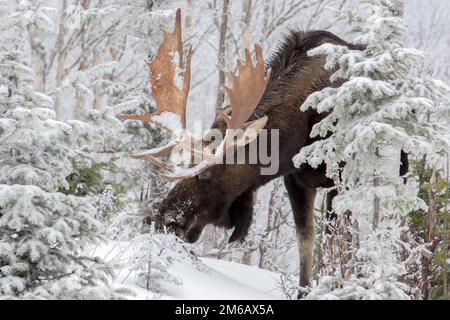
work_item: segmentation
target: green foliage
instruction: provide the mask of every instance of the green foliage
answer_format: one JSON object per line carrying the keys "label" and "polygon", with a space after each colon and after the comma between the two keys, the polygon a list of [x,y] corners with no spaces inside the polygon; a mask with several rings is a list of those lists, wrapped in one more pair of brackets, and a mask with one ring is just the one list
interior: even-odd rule
{"label": "green foliage", "polygon": [[98,199],[96,207],[98,211],[97,215],[99,219],[104,220],[109,219],[116,215],[124,206],[124,200],[127,191],[124,184],[114,179],[121,169],[115,164],[115,158],[111,158],[109,162],[96,162],[92,159],[88,157],[77,158],[72,160],[73,172],[66,177],[68,187],[60,187],[59,192],[67,195],[71,195],[83,197],[90,196]]}
{"label": "green foliage", "polygon": [[123,187],[119,184],[106,180],[104,175],[102,173],[106,171],[113,173],[117,173],[118,169],[114,163],[108,162],[91,163],[85,166],[81,166],[75,162],[74,165],[74,172],[67,176],[66,180],[68,184],[69,188],[60,188],[59,192],[61,192],[67,195],[71,194],[72,195],[82,196],[91,195],[100,195],[106,188],[109,185],[113,186],[115,191],[121,191],[118,193],[123,193]]}
{"label": "green foliage", "polygon": [[[436,190],[436,207],[439,219],[442,224],[446,213],[445,208],[446,202],[449,202],[450,183],[444,176],[443,178],[441,170],[436,172],[436,181],[433,187],[430,182],[433,170],[427,166],[426,160],[425,158],[420,161],[412,161],[412,167],[414,176],[419,185],[419,196],[425,203],[429,203],[429,192],[432,187]],[[426,222],[426,210],[420,209],[411,212],[409,215],[410,219],[410,226],[414,231],[424,227]]]}
{"label": "green foliage", "polygon": [[[447,277],[447,283],[450,283],[450,274],[443,271],[449,258],[449,249],[448,242],[449,234],[448,223],[450,216],[448,203],[450,200],[450,182],[443,175],[442,171],[435,171],[435,183],[431,184],[433,169],[428,166],[425,156],[422,160],[412,162],[414,176],[419,185],[419,197],[427,203],[430,201],[430,190],[433,189],[436,193],[436,225],[434,231],[434,235],[436,239],[436,244],[431,246],[432,256],[430,269],[432,275],[429,299],[442,299],[449,300],[450,296],[444,292],[444,277]],[[425,243],[428,241],[428,227],[427,214],[429,213],[424,210],[414,210],[409,215],[409,222],[411,230],[418,241]]]}

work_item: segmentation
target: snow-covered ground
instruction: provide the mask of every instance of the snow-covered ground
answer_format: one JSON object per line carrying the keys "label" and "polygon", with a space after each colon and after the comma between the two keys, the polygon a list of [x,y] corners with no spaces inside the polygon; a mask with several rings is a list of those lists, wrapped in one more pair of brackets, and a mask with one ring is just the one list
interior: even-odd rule
{"label": "snow-covered ground", "polygon": [[[256,299],[264,300],[271,299],[282,299],[282,293],[278,288],[280,275],[260,268],[216,259],[202,258],[196,261],[181,258],[175,260],[169,269],[170,273],[182,280],[181,286],[170,283],[161,283],[165,294],[160,296],[137,285],[134,272],[125,267],[117,271],[117,277],[113,283],[113,287],[130,289],[136,294],[135,299],[200,299],[212,300],[216,299],[233,300]],[[128,257],[129,243],[114,243],[97,249],[96,253],[108,260],[112,260],[125,262]]]}

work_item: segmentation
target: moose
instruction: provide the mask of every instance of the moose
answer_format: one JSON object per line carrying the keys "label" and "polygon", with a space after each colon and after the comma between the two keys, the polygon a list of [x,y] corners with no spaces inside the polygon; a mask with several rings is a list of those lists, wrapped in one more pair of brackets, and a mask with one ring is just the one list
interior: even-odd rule
{"label": "moose", "polygon": [[[302,112],[300,106],[311,93],[329,87],[341,86],[344,81],[330,82],[333,71],[324,69],[325,56],[308,56],[308,51],[325,43],[347,46],[350,50],[364,50],[363,46],[349,43],[326,31],[290,31],[278,45],[265,65],[260,46],[255,46],[256,66],[254,66],[250,52],[245,50],[246,63],[238,62],[238,75],[229,74],[232,87],[224,87],[231,106],[219,112],[212,127],[220,129],[225,135],[224,143],[215,149],[215,153],[209,150],[191,148],[189,134],[178,132],[177,138],[165,146],[143,152],[134,156],[138,159],[147,159],[166,171],[160,176],[178,182],[162,202],[154,219],[158,228],[172,232],[190,243],[196,242],[207,224],[233,229],[229,242],[242,241],[247,234],[252,222],[255,190],[277,177],[283,177],[293,212],[297,236],[300,265],[300,287],[307,287],[310,283],[314,240],[315,236],[313,209],[317,188],[333,188],[334,181],[327,177],[325,165],[313,168],[306,164],[295,167],[292,159],[302,148],[314,142],[310,135],[313,126],[326,116],[312,109]],[[181,22],[181,11],[177,10],[174,32],[164,31],[164,38],[155,58],[149,62],[151,88],[157,104],[156,113],[140,115],[120,115],[124,119],[143,120],[170,129],[169,125],[163,120],[168,113],[175,114],[180,120],[182,129],[186,129],[186,109],[190,83],[191,49],[187,50],[187,57],[183,57]],[[261,162],[250,164],[224,164],[213,161],[225,156],[231,149],[244,148],[245,154],[249,152],[253,140],[239,145],[229,133],[230,129],[243,129],[247,128],[272,130],[277,129],[279,133],[279,171],[272,175],[262,175],[260,171]],[[198,164],[182,169],[160,158],[171,154],[180,147],[191,149],[196,156],[201,155],[205,159]],[[330,191],[327,197],[327,209],[331,220],[332,214],[331,202],[337,191]],[[407,169],[407,159],[403,153],[400,174],[404,174]]]}

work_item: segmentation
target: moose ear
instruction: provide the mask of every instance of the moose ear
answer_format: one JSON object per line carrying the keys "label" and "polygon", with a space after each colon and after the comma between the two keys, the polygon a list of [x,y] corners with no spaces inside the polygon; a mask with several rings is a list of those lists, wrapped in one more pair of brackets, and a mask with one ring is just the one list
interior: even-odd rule
{"label": "moose ear", "polygon": [[250,143],[254,140],[256,139],[259,134],[260,130],[262,130],[266,124],[268,120],[268,119],[267,115],[256,120],[247,123],[244,128],[244,132],[241,136],[237,138],[234,144],[239,147],[244,146]]}

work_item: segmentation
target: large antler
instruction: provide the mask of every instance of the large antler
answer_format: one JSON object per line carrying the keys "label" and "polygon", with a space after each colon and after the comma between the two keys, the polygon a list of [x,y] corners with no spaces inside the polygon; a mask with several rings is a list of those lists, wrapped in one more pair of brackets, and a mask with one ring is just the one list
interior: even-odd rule
{"label": "large antler", "polygon": [[[206,151],[201,154],[206,159],[199,164],[186,170],[168,175],[161,175],[167,179],[174,180],[192,177],[217,163],[221,163],[226,152],[235,146],[242,146],[252,141],[257,135],[248,136],[247,132],[251,130],[259,130],[263,128],[267,122],[268,118],[266,116],[248,123],[247,122],[255,110],[264,93],[270,78],[270,69],[266,74],[264,66],[264,61],[261,47],[255,44],[256,62],[256,66],[253,66],[251,55],[248,49],[245,50],[246,63],[244,64],[239,60],[237,61],[238,67],[238,76],[230,72],[228,76],[233,86],[224,88],[230,101],[231,107],[231,116],[224,112],[219,112],[219,116],[226,121],[227,128],[225,138],[221,144],[216,149],[216,153],[212,154]],[[235,141],[237,129],[246,129],[241,138]]]}
{"label": "large antler", "polygon": [[[191,48],[189,48],[185,65],[183,59],[183,50],[181,20],[181,11],[179,8],[176,13],[174,32],[163,31],[163,40],[154,59],[147,62],[150,70],[150,86],[157,105],[157,109],[154,113],[141,115],[130,115],[122,114],[118,116],[124,120],[138,120],[155,123],[159,126],[174,132],[186,129],[186,108],[190,85]],[[170,143],[163,147],[146,151],[142,153],[132,156],[137,159],[146,159],[150,160],[159,166],[170,171],[174,170],[173,166],[164,163],[156,158],[171,153],[178,144],[178,140]]]}
{"label": "large antler", "polygon": [[[238,75],[228,74],[233,87],[224,87],[231,104],[231,116],[224,113],[218,113],[225,121],[227,125],[227,130],[225,138],[214,154],[207,148],[202,151],[191,147],[192,137],[186,130],[186,107],[190,84],[190,70],[191,50],[189,49],[185,65],[183,61],[183,54],[181,20],[181,10],[177,9],[175,28],[172,34],[164,30],[164,39],[158,50],[156,58],[148,63],[151,72],[150,77],[151,88],[157,104],[157,111],[151,114],[143,115],[119,115],[123,119],[141,120],[155,123],[174,132],[179,137],[163,147],[149,150],[134,156],[138,159],[148,159],[158,166],[172,173],[168,175],[160,174],[165,178],[173,180],[182,179],[194,176],[223,159],[225,152],[233,146],[244,145],[252,140],[245,136],[235,141],[236,136],[234,130],[241,129],[262,129],[268,120],[266,116],[246,124],[256,108],[266,88],[270,74],[265,72],[261,47],[255,45],[256,59],[256,66],[253,66],[250,52],[245,49],[246,63],[242,63],[238,60]],[[188,149],[198,158],[203,159],[200,163],[187,169],[181,168],[159,160],[158,157],[170,154],[177,147]],[[180,121],[181,131],[176,130],[170,120],[171,115],[176,115]]]}
{"label": "large antler", "polygon": [[190,74],[191,48],[188,51],[185,65],[183,59],[183,50],[181,24],[181,11],[179,8],[176,13],[176,19],[174,31],[172,32],[163,31],[164,37],[162,42],[157,52],[155,59],[149,60],[148,65],[150,69],[150,85],[157,104],[157,111],[151,114],[141,115],[119,115],[123,119],[141,120],[149,122],[152,121],[166,128],[168,124],[160,117],[156,117],[168,112],[179,116],[182,129],[186,129],[186,107],[190,86]]}
{"label": "large antler", "polygon": [[[264,127],[267,121],[267,116],[254,121],[250,125],[246,123],[255,110],[264,93],[270,77],[270,69],[266,75],[261,47],[255,44],[256,66],[253,66],[252,59],[249,50],[245,48],[246,65],[237,59],[238,71],[238,75],[229,72],[228,77],[233,87],[224,87],[231,104],[231,117],[223,112],[219,112],[219,116],[224,119],[227,125],[227,129],[235,130],[245,128],[256,129],[260,129]],[[225,139],[224,151],[230,148],[234,145],[233,140],[236,137],[228,130]]]}
{"label": "large antler", "polygon": [[239,129],[244,127],[244,125],[254,111],[264,92],[267,86],[268,80],[270,77],[270,69],[266,76],[261,46],[255,44],[256,66],[253,66],[251,56],[249,50],[245,49],[246,64],[242,64],[241,60],[237,60],[239,74],[235,75],[231,72],[227,75],[233,87],[231,88],[225,86],[224,88],[230,101],[232,112],[230,116],[222,112],[218,114],[226,121],[228,129]]}

